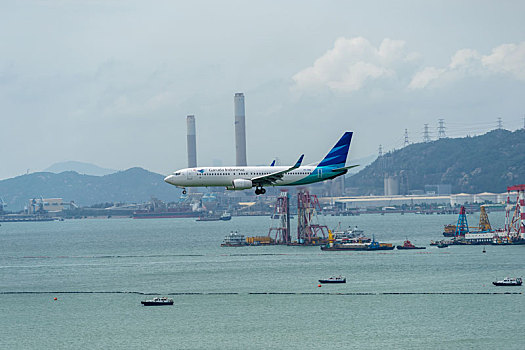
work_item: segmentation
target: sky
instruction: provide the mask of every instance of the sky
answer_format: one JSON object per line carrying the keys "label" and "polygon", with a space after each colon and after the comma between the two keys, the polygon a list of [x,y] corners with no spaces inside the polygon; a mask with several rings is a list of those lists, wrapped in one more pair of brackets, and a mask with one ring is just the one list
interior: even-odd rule
{"label": "sky", "polygon": [[411,142],[422,142],[424,124],[428,124],[431,138],[436,139],[438,120],[443,118],[448,138],[482,134],[496,127],[500,117],[505,129],[515,130],[525,125],[525,1],[398,1],[394,0],[358,1],[198,1],[29,0],[0,2],[0,180],[37,171],[63,161],[83,161],[107,168],[123,170],[138,166],[164,175],[187,166],[186,139],[186,115],[196,115],[198,165],[235,165],[233,96],[237,91],[245,94],[248,165],[268,164],[277,157],[282,164],[292,164],[304,153],[304,164],[320,161],[345,130],[354,131],[349,161],[377,154],[380,144],[384,152],[403,147],[405,128]]}

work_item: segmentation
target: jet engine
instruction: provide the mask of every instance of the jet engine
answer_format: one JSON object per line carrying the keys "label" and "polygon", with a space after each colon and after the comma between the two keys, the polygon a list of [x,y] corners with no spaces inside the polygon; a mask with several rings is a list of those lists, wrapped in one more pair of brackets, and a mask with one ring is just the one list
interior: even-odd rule
{"label": "jet engine", "polygon": [[249,189],[253,187],[252,182],[251,180],[245,179],[236,179],[232,181],[232,186],[227,186],[226,189],[229,190],[240,190]]}

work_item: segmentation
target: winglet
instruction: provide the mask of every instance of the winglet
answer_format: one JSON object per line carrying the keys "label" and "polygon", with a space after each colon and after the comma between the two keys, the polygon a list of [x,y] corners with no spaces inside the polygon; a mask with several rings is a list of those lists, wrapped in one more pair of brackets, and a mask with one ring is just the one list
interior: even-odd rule
{"label": "winglet", "polygon": [[304,154],[302,154],[296,163],[292,168],[294,169],[299,168],[301,164],[304,157]]}

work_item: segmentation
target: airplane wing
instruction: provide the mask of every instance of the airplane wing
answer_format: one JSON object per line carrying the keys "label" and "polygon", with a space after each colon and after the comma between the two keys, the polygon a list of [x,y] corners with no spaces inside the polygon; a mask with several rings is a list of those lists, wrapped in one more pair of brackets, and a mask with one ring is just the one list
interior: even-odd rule
{"label": "airplane wing", "polygon": [[302,162],[304,155],[303,153],[298,160],[295,165],[285,170],[280,171],[269,174],[263,176],[255,177],[251,179],[252,183],[256,185],[257,186],[272,185],[276,183],[277,181],[282,179],[285,174],[298,168],[299,168]]}

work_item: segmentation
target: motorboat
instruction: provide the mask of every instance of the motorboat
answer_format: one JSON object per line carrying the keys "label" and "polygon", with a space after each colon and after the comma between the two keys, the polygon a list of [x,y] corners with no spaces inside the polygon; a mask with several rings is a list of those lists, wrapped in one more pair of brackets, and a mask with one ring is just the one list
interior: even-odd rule
{"label": "motorboat", "polygon": [[141,304],[145,306],[156,306],[169,305],[173,305],[174,302],[173,299],[165,297],[155,297],[154,299],[141,301]]}
{"label": "motorboat", "polygon": [[322,283],[346,283],[346,278],[342,276],[332,276],[327,279],[320,279],[319,282]]}
{"label": "motorboat", "polygon": [[493,282],[493,285],[498,286],[521,286],[522,284],[522,279],[520,278],[511,278],[507,277],[502,280]]}

